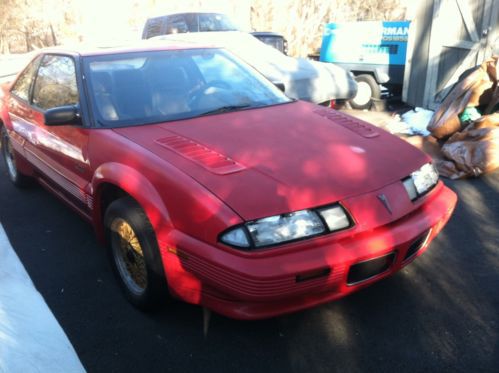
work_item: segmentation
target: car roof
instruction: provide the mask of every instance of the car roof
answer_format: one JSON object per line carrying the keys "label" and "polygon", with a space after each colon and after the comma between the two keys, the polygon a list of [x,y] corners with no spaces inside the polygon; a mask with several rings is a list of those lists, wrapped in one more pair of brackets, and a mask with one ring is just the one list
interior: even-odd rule
{"label": "car roof", "polygon": [[209,48],[216,48],[212,45],[203,44],[177,40],[145,40],[140,42],[104,45],[94,45],[82,44],[44,48],[40,50],[40,53],[49,54],[64,54],[84,56],[93,56],[115,54],[139,52],[159,51],[168,50],[202,49]]}

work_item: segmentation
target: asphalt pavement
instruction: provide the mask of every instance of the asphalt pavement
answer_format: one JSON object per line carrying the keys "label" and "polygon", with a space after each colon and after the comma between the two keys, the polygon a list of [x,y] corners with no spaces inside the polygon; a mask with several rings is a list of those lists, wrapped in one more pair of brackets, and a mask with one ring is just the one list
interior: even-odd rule
{"label": "asphalt pavement", "polygon": [[35,284],[68,336],[84,366],[90,372],[232,372],[385,372],[389,371],[420,372],[499,372],[499,172],[478,179],[446,182],[459,196],[460,200],[456,211],[448,225],[423,256],[395,275],[344,299],[305,311],[264,321],[246,322],[233,320],[213,314],[209,322],[207,334],[203,334],[203,310],[198,307],[176,302],[153,314],[140,313],[126,302],[112,274],[105,251],[95,240],[92,228],[61,202],[38,185],[22,191],[9,184],[3,164],[0,168],[0,220],[13,246]]}
{"label": "asphalt pavement", "polygon": [[84,369],[66,335],[48,307],[40,293],[36,290],[30,278],[9,242],[0,223],[0,372],[19,372],[82,373]]}

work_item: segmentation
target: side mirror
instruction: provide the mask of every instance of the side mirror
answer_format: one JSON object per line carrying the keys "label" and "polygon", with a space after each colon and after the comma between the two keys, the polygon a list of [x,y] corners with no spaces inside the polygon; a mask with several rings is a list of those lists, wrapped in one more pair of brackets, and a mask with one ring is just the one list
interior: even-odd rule
{"label": "side mirror", "polygon": [[285,87],[284,83],[280,82],[272,82],[280,91],[285,92]]}
{"label": "side mirror", "polygon": [[73,105],[69,106],[64,106],[52,108],[47,110],[44,115],[45,125],[49,126],[66,125],[76,124],[79,125],[81,124],[81,120],[78,107],[76,106]]}

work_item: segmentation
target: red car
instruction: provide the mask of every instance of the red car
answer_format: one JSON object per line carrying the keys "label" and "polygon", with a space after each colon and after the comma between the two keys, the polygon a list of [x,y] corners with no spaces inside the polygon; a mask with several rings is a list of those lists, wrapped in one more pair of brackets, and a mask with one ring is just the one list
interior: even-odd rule
{"label": "red car", "polygon": [[203,305],[223,315],[243,319],[266,318],[311,307],[347,295],[390,275],[421,255],[448,220],[456,204],[457,196],[440,182],[430,159],[416,148],[382,130],[331,109],[289,99],[268,80],[223,49],[189,45],[161,46],[146,43],[139,47],[87,50],[43,50],[4,92],[1,104],[2,151],[11,181],[21,187],[34,178],[94,225],[98,237],[108,246],[113,267],[128,299],[139,308],[154,307],[170,294],[190,303]]}

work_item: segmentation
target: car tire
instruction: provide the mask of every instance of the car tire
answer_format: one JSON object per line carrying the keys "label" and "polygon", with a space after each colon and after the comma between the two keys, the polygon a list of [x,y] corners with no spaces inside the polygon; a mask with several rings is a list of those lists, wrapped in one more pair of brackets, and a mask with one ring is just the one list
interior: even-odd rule
{"label": "car tire", "polygon": [[106,211],[104,219],[108,242],[108,252],[113,270],[126,297],[134,306],[145,311],[159,308],[168,297],[167,285],[156,236],[152,226],[144,211],[136,201],[129,197],[124,197],[111,203]]}
{"label": "car tire", "polygon": [[354,97],[349,101],[352,108],[361,110],[368,109],[373,105],[373,99],[380,99],[381,95],[380,87],[373,76],[368,74],[362,74],[355,77],[357,83],[358,89],[355,97]]}
{"label": "car tire", "polygon": [[1,139],[1,150],[4,161],[5,166],[10,180],[16,187],[26,187],[30,185],[32,180],[29,176],[23,174],[18,170],[16,156],[15,152],[12,147],[9,135],[5,127],[1,127],[0,133]]}

